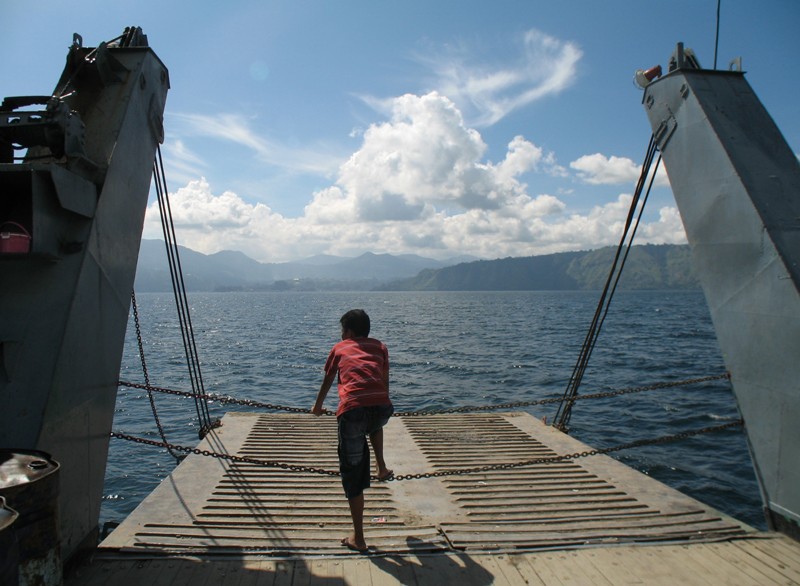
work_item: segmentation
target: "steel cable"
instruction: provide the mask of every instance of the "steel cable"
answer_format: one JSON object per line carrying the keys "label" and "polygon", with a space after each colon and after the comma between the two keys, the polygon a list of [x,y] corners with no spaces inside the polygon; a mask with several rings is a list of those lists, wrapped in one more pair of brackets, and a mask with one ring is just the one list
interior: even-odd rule
{"label": "steel cable", "polygon": [[161,214],[162,231],[164,238],[174,297],[178,314],[181,334],[191,382],[200,429],[199,435],[202,438],[208,430],[219,424],[218,420],[212,422],[209,410],[191,318],[186,290],[166,183],[160,147],[158,147],[154,168],[154,177],[158,203]]}
{"label": "steel cable", "polygon": [[[646,191],[644,189],[657,149],[657,143],[651,134],[642,168],[628,214],[623,232],[597,306],[561,403],[554,420],[554,426],[563,431],[568,431],[568,425],[575,399],[607,314],[626,262],[655,177],[654,171]],[[639,209],[638,216],[635,212]]]}

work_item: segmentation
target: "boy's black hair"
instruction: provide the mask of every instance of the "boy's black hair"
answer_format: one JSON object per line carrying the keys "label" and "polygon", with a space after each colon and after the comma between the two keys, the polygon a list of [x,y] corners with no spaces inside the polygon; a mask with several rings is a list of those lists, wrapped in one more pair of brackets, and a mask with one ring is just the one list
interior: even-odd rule
{"label": "boy's black hair", "polygon": [[341,317],[340,322],[343,329],[352,331],[357,336],[368,337],[370,330],[370,319],[367,313],[362,309],[354,309],[347,312]]}

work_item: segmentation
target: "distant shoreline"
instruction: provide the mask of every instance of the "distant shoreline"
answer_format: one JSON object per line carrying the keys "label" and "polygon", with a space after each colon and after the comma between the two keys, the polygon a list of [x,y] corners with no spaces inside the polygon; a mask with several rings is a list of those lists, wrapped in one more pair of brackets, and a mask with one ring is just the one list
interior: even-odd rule
{"label": "distant shoreline", "polygon": [[[355,258],[327,257],[322,265],[307,261],[270,264],[260,263],[241,253],[228,252],[206,255],[181,247],[181,256],[186,286],[189,291],[268,291],[303,292],[338,291],[548,291],[601,290],[608,276],[615,250],[612,246],[595,250],[558,253],[538,256],[446,263],[421,257],[366,254]],[[692,270],[688,245],[647,245],[632,246],[619,286],[619,290],[700,290],[699,283]],[[135,287],[138,292],[156,292],[171,291],[171,281],[163,255],[163,241],[143,241]]]}

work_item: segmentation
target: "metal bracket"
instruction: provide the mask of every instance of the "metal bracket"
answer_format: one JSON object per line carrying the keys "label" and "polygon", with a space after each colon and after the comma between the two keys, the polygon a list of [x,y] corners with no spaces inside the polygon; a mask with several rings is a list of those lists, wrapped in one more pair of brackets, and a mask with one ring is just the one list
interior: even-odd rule
{"label": "metal bracket", "polygon": [[677,126],[677,122],[671,114],[668,118],[662,121],[654,133],[654,137],[661,151],[664,152],[666,146],[674,132]]}

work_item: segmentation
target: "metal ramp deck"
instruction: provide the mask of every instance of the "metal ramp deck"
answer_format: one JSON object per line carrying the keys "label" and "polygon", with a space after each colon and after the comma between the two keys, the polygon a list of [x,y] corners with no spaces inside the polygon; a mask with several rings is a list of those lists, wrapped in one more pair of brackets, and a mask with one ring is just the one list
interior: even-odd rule
{"label": "metal ramp deck", "polygon": [[[608,545],[709,542],[747,535],[753,530],[605,455],[454,476],[374,483],[366,492],[365,533],[372,552],[389,556],[426,553],[519,552]],[[99,552],[150,555],[251,555],[295,557],[353,555],[338,542],[350,530],[349,512],[338,477],[190,455],[159,486],[100,546]],[[589,447],[545,425],[527,413],[489,413],[393,418],[385,429],[386,461],[396,474],[415,475],[456,468],[469,468],[586,451]],[[197,448],[301,466],[337,470],[335,418],[298,415],[228,413],[221,427],[207,436]]]}

